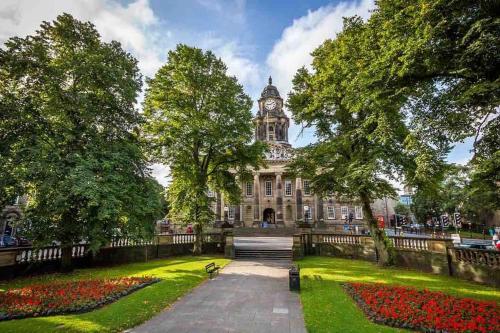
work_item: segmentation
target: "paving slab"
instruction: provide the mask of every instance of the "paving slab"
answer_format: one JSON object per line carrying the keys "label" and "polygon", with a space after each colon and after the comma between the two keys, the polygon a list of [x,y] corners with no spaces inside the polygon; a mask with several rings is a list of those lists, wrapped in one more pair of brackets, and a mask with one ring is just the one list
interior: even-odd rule
{"label": "paving slab", "polygon": [[169,308],[143,324],[128,331],[133,333],[180,332],[192,333],[211,332],[228,332],[261,333],[265,332],[306,333],[299,295],[288,290],[288,270],[291,261],[237,261],[230,262],[217,277],[204,283],[175,303]]}

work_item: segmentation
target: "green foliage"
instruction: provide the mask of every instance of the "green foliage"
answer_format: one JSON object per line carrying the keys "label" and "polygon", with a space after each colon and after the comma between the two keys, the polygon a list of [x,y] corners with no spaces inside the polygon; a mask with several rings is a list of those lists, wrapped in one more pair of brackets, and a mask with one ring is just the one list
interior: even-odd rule
{"label": "green foliage", "polygon": [[395,213],[400,215],[409,216],[411,212],[409,207],[406,205],[400,202],[398,202],[394,208]]}
{"label": "green foliage", "polygon": [[468,167],[453,165],[448,166],[447,170],[443,179],[436,183],[432,190],[418,190],[413,199],[412,208],[418,220],[422,223],[434,216],[438,216],[447,213],[451,215],[456,212],[459,212],[472,223],[477,224],[484,224],[493,216],[496,210],[500,209],[500,191],[498,186],[500,170],[500,156],[498,152],[489,159],[483,161],[477,165],[473,162]]}
{"label": "green foliage", "polygon": [[172,178],[168,193],[169,201],[171,205],[170,216],[178,221],[195,223],[203,226],[213,219],[213,213],[210,208],[211,198],[207,197],[208,188],[221,192],[233,203],[238,203],[241,192],[236,176],[242,179],[250,176],[249,167],[256,168],[262,161],[263,144],[259,142],[251,143],[253,136],[251,101],[235,78],[227,75],[225,64],[212,53],[184,45],[178,45],[176,49],[169,52],[167,62],[148,83],[144,107],[147,120],[144,129],[150,142],[150,152],[154,159],[169,166]]}
{"label": "green foliage", "polygon": [[62,275],[48,274],[30,278],[13,280],[6,283],[0,283],[0,289],[20,288],[26,285],[38,283],[48,283],[72,280],[104,278],[113,278],[137,276],[149,276],[161,279],[161,281],[138,291],[100,309],[88,313],[24,319],[0,322],[0,330],[4,333],[60,332],[63,326],[65,332],[77,333],[90,332],[102,333],[107,332],[122,332],[127,329],[134,327],[144,322],[163,310],[194,288],[208,277],[203,267],[212,261],[223,268],[230,260],[220,258],[208,257],[179,257],[169,259],[155,260],[143,263],[136,263],[103,268],[85,269],[76,270],[72,273]]}
{"label": "green foliage", "polygon": [[[148,237],[153,230],[154,221],[160,216],[162,187],[149,175],[136,130],[141,122],[141,117],[134,107],[141,84],[137,61],[116,42],[103,43],[93,24],[76,21],[71,15],[63,14],[52,23],[44,22],[34,36],[10,38],[0,52],[0,109],[9,111],[2,114],[1,136],[7,139],[8,148],[2,147],[2,159],[8,160],[9,174],[28,196],[26,220],[36,241],[44,244],[58,239],[65,246],[83,240],[89,241],[92,249],[96,250],[118,232],[129,237]],[[1,179],[7,174],[2,167]]]}
{"label": "green foliage", "polygon": [[379,59],[371,65],[375,76],[384,76],[383,84],[408,97],[406,108],[410,111],[411,119],[410,124],[414,134],[418,139],[444,151],[449,144],[470,137],[475,138],[474,151],[476,156],[484,151],[496,152],[499,148],[499,137],[500,73],[500,7],[499,1],[483,0],[476,1],[458,0],[429,0],[407,1],[382,0],[377,2],[377,6],[368,23],[373,31],[378,31],[377,38],[373,40],[381,50]]}

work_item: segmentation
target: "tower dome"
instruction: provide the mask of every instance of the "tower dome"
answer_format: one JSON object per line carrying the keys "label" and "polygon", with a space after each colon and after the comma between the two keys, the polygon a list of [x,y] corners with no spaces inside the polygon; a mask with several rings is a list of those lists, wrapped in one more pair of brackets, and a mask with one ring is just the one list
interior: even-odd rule
{"label": "tower dome", "polygon": [[268,82],[269,83],[264,89],[261,94],[261,98],[276,97],[280,98],[279,92],[276,86],[272,85],[272,78],[270,75]]}

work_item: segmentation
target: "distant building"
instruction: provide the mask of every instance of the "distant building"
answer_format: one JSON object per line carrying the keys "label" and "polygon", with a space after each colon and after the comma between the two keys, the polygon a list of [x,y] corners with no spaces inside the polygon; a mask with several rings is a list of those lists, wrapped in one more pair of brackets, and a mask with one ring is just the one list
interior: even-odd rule
{"label": "distant building", "polygon": [[405,205],[410,206],[412,203],[412,195],[408,194],[404,194],[399,196],[399,202]]}

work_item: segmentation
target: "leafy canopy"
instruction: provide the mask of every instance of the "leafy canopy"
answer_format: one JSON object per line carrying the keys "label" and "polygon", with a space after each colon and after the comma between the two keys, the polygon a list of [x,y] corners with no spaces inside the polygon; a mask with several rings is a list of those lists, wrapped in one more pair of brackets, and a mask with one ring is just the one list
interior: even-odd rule
{"label": "leafy canopy", "polygon": [[148,83],[144,107],[147,120],[144,129],[150,143],[150,152],[154,159],[169,166],[172,177],[172,182],[169,188],[170,215],[178,221],[193,222],[201,225],[209,222],[213,216],[207,191],[209,187],[213,190],[223,192],[231,203],[238,202],[241,192],[236,176],[242,179],[249,176],[249,168],[256,168],[262,161],[263,144],[259,142],[252,143],[253,132],[251,108],[252,102],[236,79],[228,75],[226,65],[212,53],[181,44],[174,50],[169,52],[167,62]]}
{"label": "leafy canopy", "polygon": [[[144,237],[151,233],[155,219],[160,216],[162,187],[150,176],[137,133],[142,118],[133,106],[142,83],[137,61],[116,42],[103,43],[93,24],[78,21],[68,14],[62,14],[53,23],[44,22],[34,36],[10,38],[0,52],[0,107],[3,112],[0,125],[2,138],[7,140],[8,147],[2,146],[2,159],[6,159],[10,168],[9,174],[29,197],[26,212],[33,236],[42,243],[58,240],[67,245],[87,239],[95,250],[118,232],[129,236]],[[6,175],[2,169],[1,179]]]}

